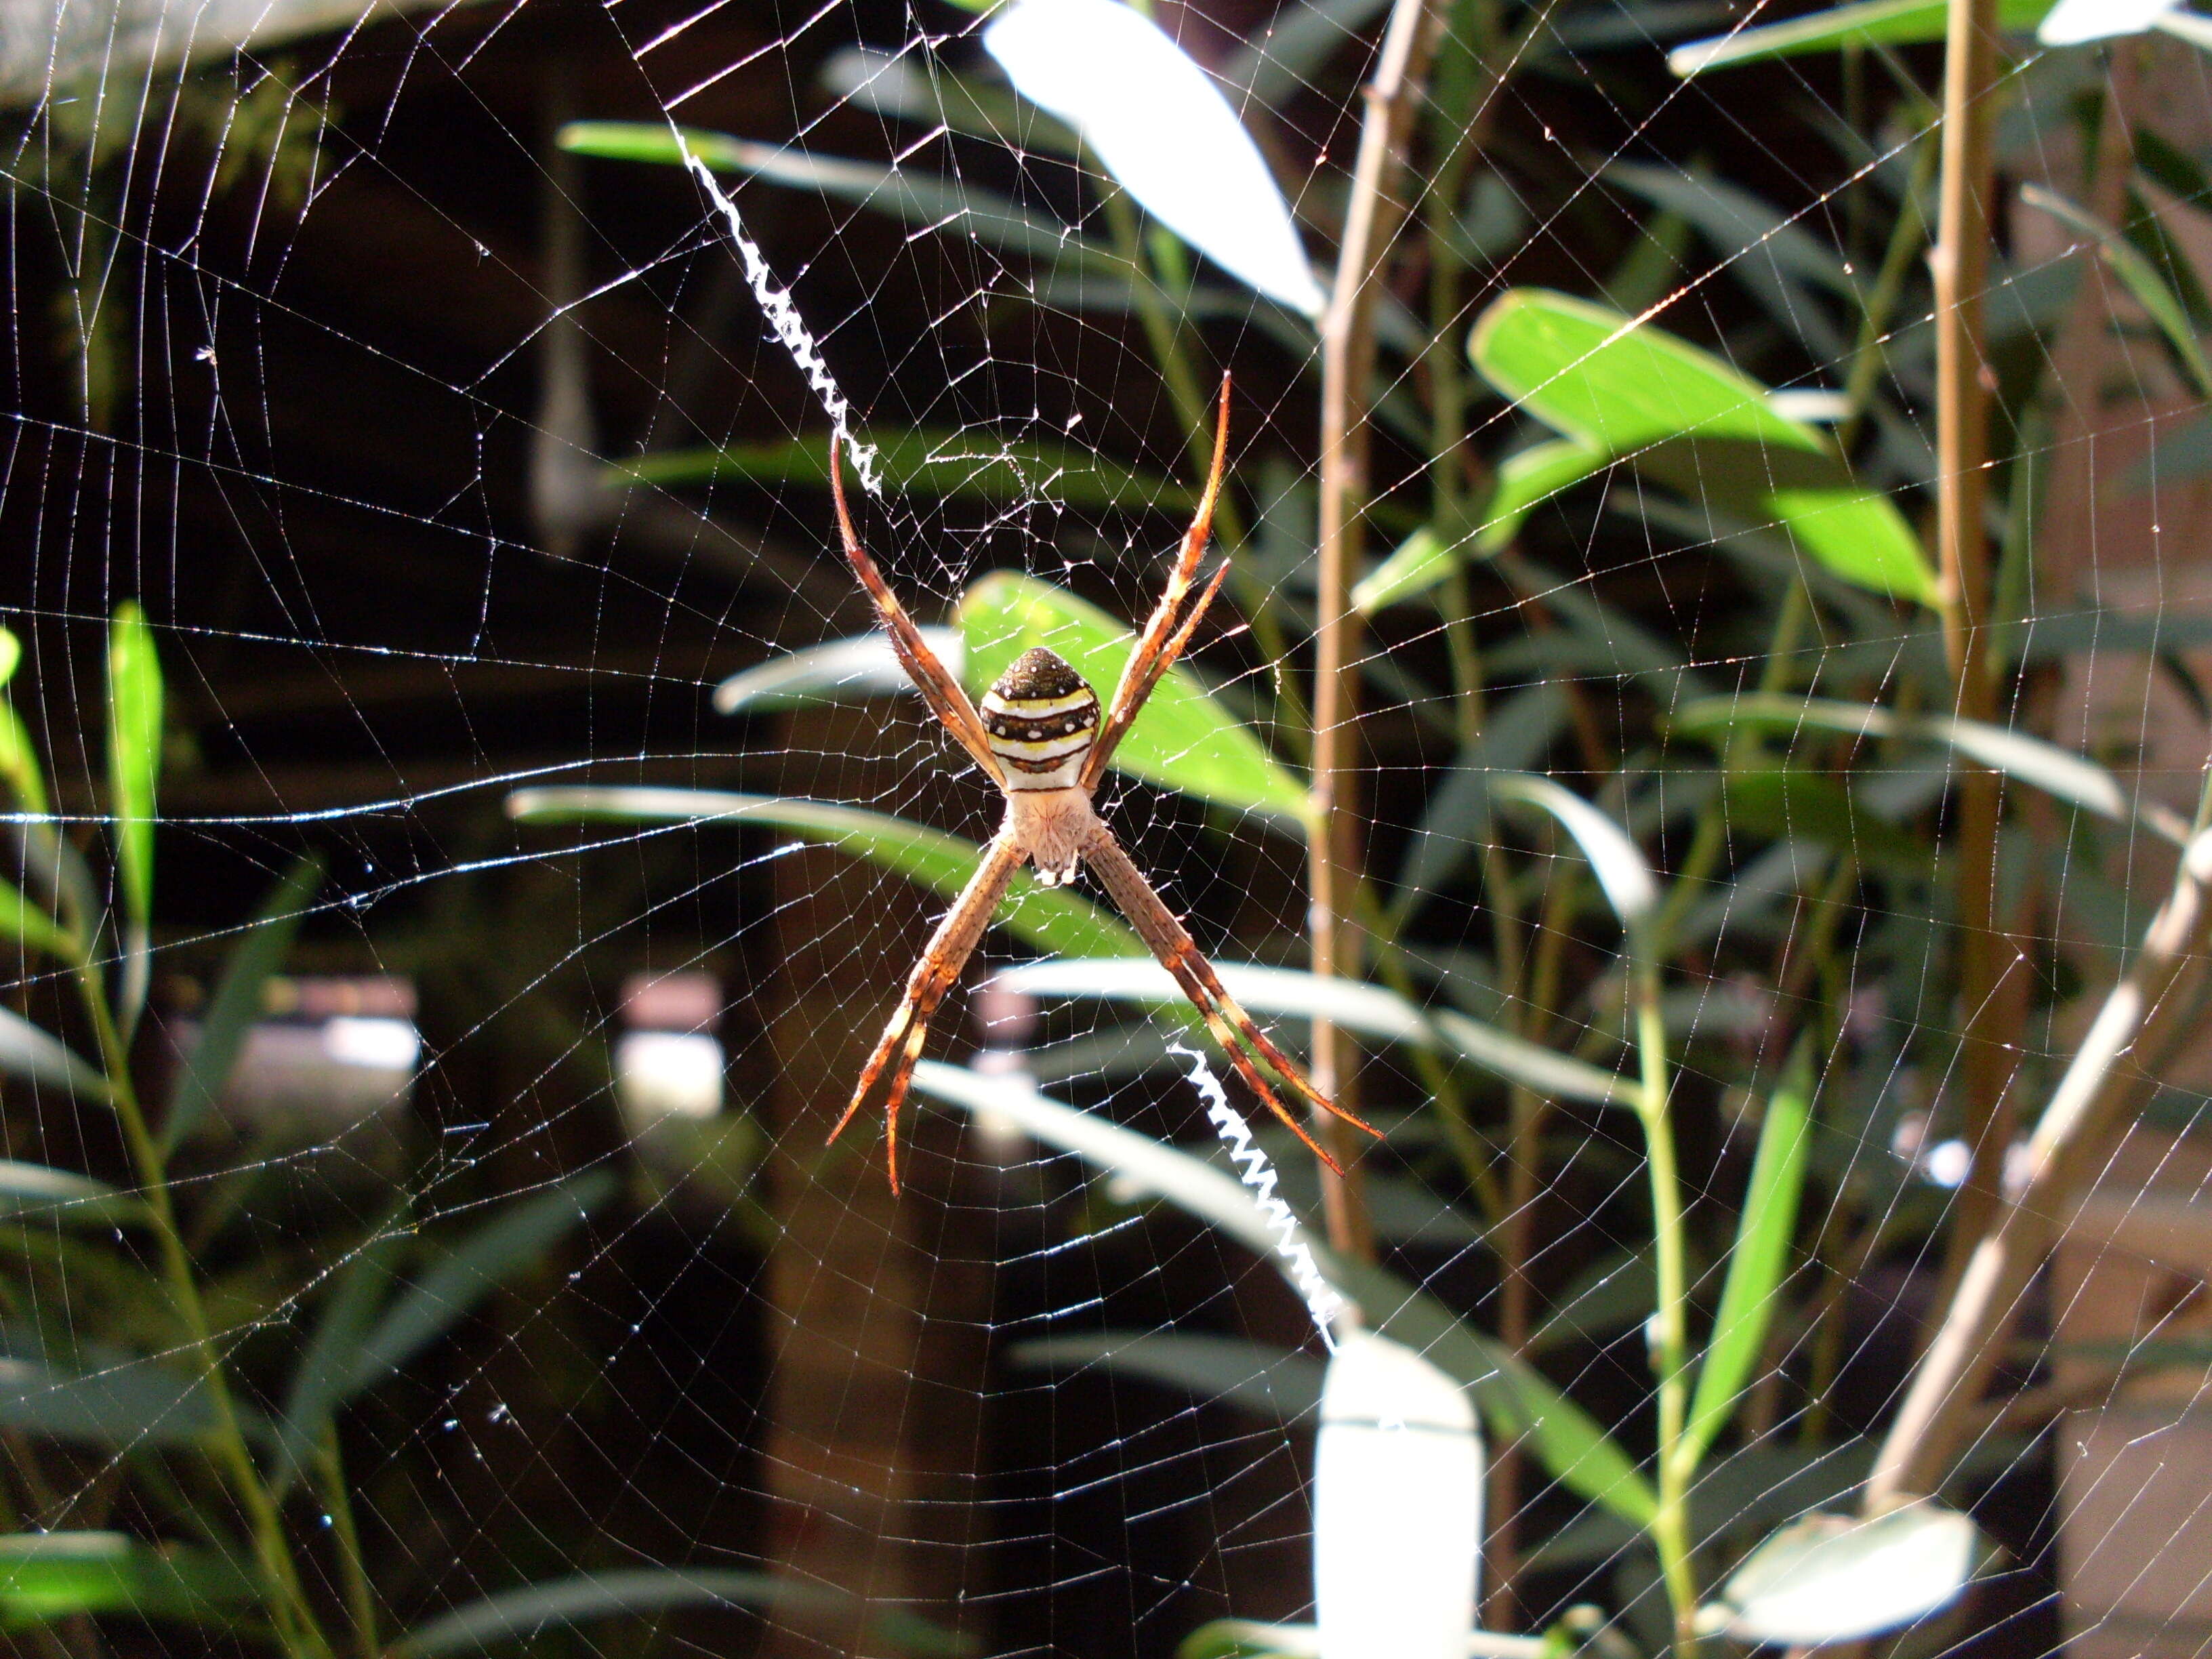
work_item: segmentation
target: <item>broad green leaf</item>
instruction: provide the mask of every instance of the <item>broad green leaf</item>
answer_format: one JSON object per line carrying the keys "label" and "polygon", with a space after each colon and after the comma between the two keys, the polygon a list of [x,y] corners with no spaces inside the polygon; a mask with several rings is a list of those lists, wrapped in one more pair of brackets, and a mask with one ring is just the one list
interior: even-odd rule
{"label": "broad green leaf", "polygon": [[[969,497],[999,504],[1044,501],[1105,509],[1189,512],[1196,501],[1188,487],[1156,474],[1136,471],[1070,441],[994,437],[987,429],[953,431],[899,430],[872,438],[886,482],[906,494],[928,498]],[[725,448],[657,451],[608,468],[609,480],[680,487],[733,479],[778,488],[796,485],[829,489],[829,440],[826,434]]]}
{"label": "broad green leaf", "polygon": [[[1248,964],[1216,963],[1226,989],[1250,1012],[1310,1020],[1320,1014],[1361,1035],[1431,1049],[1444,1049],[1544,1096],[1596,1104],[1633,1104],[1634,1085],[1596,1066],[1532,1042],[1450,1009],[1421,1010],[1397,994],[1364,982],[1317,976],[1298,970]],[[1038,997],[1081,995],[1172,1008],[1185,1007],[1188,1000],[1170,974],[1150,957],[1073,959],[1020,964],[1000,971],[994,982],[1012,990]]]}
{"label": "broad green leaf", "polygon": [[58,1532],[0,1535],[0,1626],[20,1629],[81,1615],[120,1615],[151,1620],[225,1624],[260,1600],[260,1589],[246,1570],[210,1549],[179,1547],[155,1547],[118,1532]]}
{"label": "broad green leaf", "polygon": [[2150,802],[2131,806],[2112,772],[2089,760],[2032,735],[1984,723],[1939,715],[1903,715],[1880,707],[1777,693],[1758,693],[1734,698],[1701,698],[1686,704],[1669,719],[1670,729],[1678,734],[1701,735],[1741,727],[1786,734],[1811,730],[1856,738],[1915,739],[1949,747],[1977,763],[2103,817],[2124,822],[2135,818],[2168,840],[2185,840],[2187,827],[2168,811]]}
{"label": "broad green leaf", "polygon": [[1552,815],[1577,842],[1625,929],[1633,937],[1657,907],[1658,886],[1641,853],[1626,832],[1600,810],[1545,776],[1525,774],[1498,774],[1489,781],[1493,796],[1535,806]]}
{"label": "broad green leaf", "polygon": [[59,1040],[12,1010],[0,1007],[0,1073],[38,1085],[56,1087],[82,1098],[111,1104],[112,1097],[106,1077]]}
{"label": "broad green leaf", "polygon": [[1417,532],[1353,588],[1352,605],[1367,616],[1423,592],[1444,579],[1455,558],[1491,558],[1510,544],[1533,510],[1602,468],[1611,457],[1571,438],[1540,441],[1507,458],[1498,469],[1491,496],[1471,537],[1459,547],[1446,546],[1427,527]]}
{"label": "broad green leaf", "polygon": [[1809,1037],[1801,1037],[1770,1097],[1712,1333],[1701,1360],[1681,1456],[1692,1470],[1726,1425],[1763,1349],[1778,1291],[1786,1271],[1812,1137],[1810,1118],[1814,1085]]}
{"label": "broad green leaf", "polygon": [[347,1357],[348,1364],[326,1395],[331,1410],[399,1370],[501,1284],[541,1263],[555,1245],[615,1192],[617,1179],[611,1170],[599,1170],[562,1182],[532,1195],[505,1203],[447,1254],[436,1259],[396,1296],[365,1339]]}
{"label": "broad green leaf", "polygon": [[76,963],[83,955],[81,943],[17,886],[4,877],[0,877],[0,938],[14,939],[27,950],[41,952],[65,962]]}
{"label": "broad green leaf", "polygon": [[[1115,769],[1224,807],[1266,814],[1288,830],[1304,827],[1309,799],[1304,784],[1178,665],[1158,684],[1111,763]],[[980,580],[963,597],[955,617],[965,640],[965,682],[977,693],[991,685],[1023,652],[1042,645],[1059,653],[1091,683],[1103,702],[1109,699],[1135,643],[1133,631],[1101,610],[1051,585],[1018,573],[999,572]]]}
{"label": "broad green leaf", "polygon": [[1166,1332],[1121,1331],[1092,1335],[1052,1336],[1016,1343],[1006,1355],[1014,1367],[1070,1373],[1096,1367],[1188,1391],[1197,1400],[1224,1401],[1285,1425],[1310,1420],[1320,1401],[1323,1368],[1320,1362],[1296,1352],[1234,1338]]}
{"label": "broad green leaf", "polygon": [[219,1427],[217,1413],[200,1376],[162,1361],[95,1350],[87,1355],[88,1369],[65,1370],[37,1358],[0,1357],[0,1425],[13,1431],[118,1450],[153,1446],[188,1447],[199,1445]]}
{"label": "broad green leaf", "polygon": [[1918,1621],[1949,1605],[1972,1580],[1982,1550],[1971,1519],[1925,1500],[1872,1519],[1817,1513],[1785,1527],[1748,1556],[1727,1582],[1718,1608],[1726,1633],[1738,1641],[1793,1647],[1861,1640]]}
{"label": "broad green leaf", "polygon": [[1692,500],[1711,497],[1782,525],[1810,556],[1846,580],[1895,597],[1929,602],[1936,596],[1935,577],[1923,549],[1893,501],[1856,483],[1826,435],[1773,410],[1766,389],[1718,358],[1654,326],[1594,303],[1540,289],[1519,289],[1492,302],[1470,335],[1468,351],[1474,366],[1505,396],[1589,451],[1613,454]]}
{"label": "broad green leaf", "polygon": [[1139,1193],[1157,1195],[1248,1246],[1298,1289],[1285,1249],[1303,1246],[1329,1285],[1359,1309],[1369,1327],[1406,1344],[1470,1388],[1503,1440],[1526,1437],[1548,1469],[1564,1484],[1643,1528],[1656,1511],[1656,1495],[1628,1455],[1585,1413],[1524,1362],[1457,1321],[1442,1304],[1380,1268],[1347,1261],[1301,1230],[1286,1237],[1262,1216],[1250,1191],[1212,1164],[1047,1097],[1024,1079],[978,1074],[965,1068],[924,1060],[915,1071],[915,1086],[927,1095],[1006,1123],[1045,1143],[1073,1152]]}
{"label": "broad green leaf", "polygon": [[[1948,11],[1944,0],[1862,0],[1858,3],[1763,27],[1737,30],[1724,35],[1689,43],[1669,52],[1668,66],[1674,74],[1686,78],[1709,69],[1762,59],[1826,52],[1850,46],[1907,46],[1941,41],[1945,38]],[[2011,32],[2033,30],[2053,6],[2054,0],[1998,0],[1998,27]]]}
{"label": "broad green leaf", "polygon": [[119,878],[129,927],[142,936],[151,925],[157,780],[162,744],[163,685],[151,631],[141,606],[127,600],[117,608],[111,626],[108,651],[108,772]]}
{"label": "broad green leaf", "polygon": [[270,977],[281,969],[325,872],[319,859],[298,861],[276,887],[230,954],[199,1030],[198,1040],[177,1073],[160,1129],[160,1143],[166,1154],[180,1145],[221,1097],[251,1029],[263,1013],[264,992]]}
{"label": "broad green leaf", "polygon": [[[713,702],[717,713],[726,714],[857,701],[915,691],[914,684],[884,633],[879,630],[782,654],[727,678],[716,687]],[[956,678],[962,669],[963,642],[957,629],[926,626],[919,630],[931,650]]]}
{"label": "broad green leaf", "polygon": [[[902,876],[950,902],[963,889],[981,858],[982,848],[966,839],[890,816],[829,803],[716,792],[634,787],[568,787],[521,790],[508,798],[507,813],[518,821],[537,823],[591,821],[684,823],[702,824],[757,823],[813,843],[834,847]],[[1026,868],[1017,872],[995,919],[996,924],[1038,950],[1075,957],[1136,955],[1145,948],[1133,931],[1068,888],[1043,888]]]}
{"label": "broad green leaf", "polygon": [[18,1160],[0,1159],[0,1221],[21,1224],[109,1226],[143,1219],[144,1210],[140,1201],[106,1184],[70,1171]]}
{"label": "broad green leaf", "polygon": [[2212,363],[2208,363],[2195,325],[2184,305],[2151,261],[2128,238],[2105,226],[2087,211],[2057,192],[2040,185],[2027,184],[2020,189],[2021,202],[2055,217],[2073,231],[2093,240],[2104,259],[2156,324],[2176,357],[2191,375],[2200,396],[2212,397]]}
{"label": "broad green leaf", "polygon": [[[533,1650],[543,1648],[550,1632],[607,1619],[647,1617],[684,1607],[743,1607],[793,1613],[841,1614],[864,1605],[839,1591],[767,1573],[732,1568],[625,1569],[586,1573],[523,1586],[459,1607],[403,1636],[387,1650],[392,1659],[424,1659],[513,1644]],[[963,1655],[971,1650],[963,1638],[910,1613],[869,1608],[862,1619],[874,1642],[928,1658]]]}
{"label": "broad green leaf", "polygon": [[337,1272],[313,1336],[295,1364],[277,1435],[276,1451],[268,1481],[273,1495],[281,1499],[310,1460],[339,1406],[350,1392],[358,1392],[356,1359],[385,1310],[401,1254],[411,1236],[395,1232],[370,1240]]}
{"label": "broad green leaf", "polygon": [[645,123],[578,122],[562,127],[556,141],[566,150],[605,159],[683,167],[687,152],[716,172],[745,174],[850,201],[932,234],[965,235],[997,249],[1029,254],[1048,264],[1066,261],[1109,274],[1129,275],[1128,262],[1053,222],[1031,215],[1007,198],[935,178],[921,169],[828,157],[708,131]]}

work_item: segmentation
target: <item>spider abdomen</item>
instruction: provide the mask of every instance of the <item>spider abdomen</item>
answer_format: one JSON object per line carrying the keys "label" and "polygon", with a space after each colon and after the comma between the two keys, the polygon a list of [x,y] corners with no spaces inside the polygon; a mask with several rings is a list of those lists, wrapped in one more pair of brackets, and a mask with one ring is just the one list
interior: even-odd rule
{"label": "spider abdomen", "polygon": [[982,697],[979,710],[993,752],[1006,764],[1007,787],[1016,789],[1050,789],[1073,787],[1098,729],[1099,702],[1091,688],[1069,664],[1050,650],[1037,647],[1023,653]]}

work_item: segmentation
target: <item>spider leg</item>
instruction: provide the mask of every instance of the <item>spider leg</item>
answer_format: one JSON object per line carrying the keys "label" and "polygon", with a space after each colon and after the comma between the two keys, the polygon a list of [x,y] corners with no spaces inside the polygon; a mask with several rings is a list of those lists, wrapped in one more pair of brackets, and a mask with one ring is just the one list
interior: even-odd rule
{"label": "spider leg", "polygon": [[860,542],[848,510],[842,481],[842,449],[833,436],[830,455],[830,482],[844,553],[860,583],[873,604],[896,653],[932,710],[988,776],[1003,786],[1006,776],[978,714],[962,686],[932,650]]}
{"label": "spider leg", "polygon": [[1380,1131],[1319,1093],[1304,1071],[1273,1043],[1223,986],[1218,975],[1112,834],[1101,824],[1085,850],[1085,858],[1109,895],[1202,1017],[1215,1041],[1268,1109],[1330,1169],[1342,1172],[1335,1159],[1312,1138],[1279,1097],[1251,1057],[1256,1054],[1300,1098],[1380,1139]]}
{"label": "spider leg", "polygon": [[830,1132],[827,1142],[834,1143],[867,1100],[888,1066],[890,1069],[886,1095],[887,1152],[890,1182],[894,1195],[898,1192],[897,1133],[898,1115],[927,1037],[930,1020],[976,948],[1012,876],[1027,854],[1012,833],[1004,830],[988,846],[982,861],[936,930],[909,977],[906,990],[864,1069],[850,1103]]}
{"label": "spider leg", "polygon": [[1083,787],[1094,789],[1113,753],[1157,684],[1182,653],[1222,582],[1218,572],[1186,617],[1182,613],[1206,544],[1225,470],[1231,387],[1230,378],[1224,374],[1219,395],[1214,448],[1206,486],[1184,539],[1178,560],[1121,677],[1081,775]]}

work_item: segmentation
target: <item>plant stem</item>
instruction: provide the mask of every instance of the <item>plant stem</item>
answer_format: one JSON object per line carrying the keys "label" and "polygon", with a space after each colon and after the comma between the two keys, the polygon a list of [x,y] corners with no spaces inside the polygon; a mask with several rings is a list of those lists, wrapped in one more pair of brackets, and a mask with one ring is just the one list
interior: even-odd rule
{"label": "plant stem", "polygon": [[161,1150],[150,1132],[133,1085],[127,1053],[96,964],[88,962],[75,969],[81,998],[95,1030],[103,1071],[158,1243],[163,1272],[216,1417],[211,1449],[246,1516],[255,1556],[267,1583],[275,1627],[289,1651],[313,1659],[325,1659],[330,1651],[304,1592],[283,1531],[281,1518],[247,1445],[173,1204]]}
{"label": "plant stem", "polygon": [[323,1503],[329,1516],[338,1557],[343,1591],[361,1659],[378,1659],[379,1650],[374,1595],[366,1571],[355,1513],[344,1475],[343,1455],[335,1423],[326,1424],[316,1459]]}
{"label": "plant stem", "polygon": [[1689,1389],[1686,1276],[1680,1187],[1669,1111],[1667,1061],[1657,962],[1647,954],[1632,970],[1641,1079],[1637,1109],[1647,1143],[1657,1286],[1654,1363],[1657,1376],[1658,1454],[1657,1510],[1651,1528],[1674,1621],[1674,1644],[1678,1656],[1692,1651],[1696,1640],[1697,1591],[1692,1561],[1688,1492],[1694,1469],[1694,1452],[1685,1438]]}

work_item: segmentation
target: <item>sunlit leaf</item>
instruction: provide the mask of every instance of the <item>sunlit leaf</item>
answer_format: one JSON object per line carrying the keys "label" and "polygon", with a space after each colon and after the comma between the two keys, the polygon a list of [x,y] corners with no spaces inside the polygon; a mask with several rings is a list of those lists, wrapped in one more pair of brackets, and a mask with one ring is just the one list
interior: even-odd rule
{"label": "sunlit leaf", "polygon": [[1860,1640],[1913,1623],[1944,1608],[1965,1589],[1975,1572],[1981,1546],[1971,1519],[1930,1502],[1923,1502],[1871,1519],[1824,1514],[1810,1516],[1784,1528],[1752,1553],[1731,1576],[1721,1596],[1728,1634],[1737,1640],[1792,1647]]}
{"label": "sunlit leaf", "polygon": [[666,125],[592,121],[571,123],[562,128],[556,140],[564,149],[605,159],[684,167],[687,152],[714,171],[747,174],[851,202],[939,235],[963,233],[986,245],[1045,259],[1078,263],[1103,272],[1128,274],[1128,263],[1060,226],[1029,214],[1007,198],[933,177],[921,169],[823,156],[691,128],[672,132]]}
{"label": "sunlit leaf", "polygon": [[[1115,769],[1231,810],[1261,812],[1289,830],[1303,826],[1309,805],[1306,790],[1296,775],[1270,755],[1249,728],[1206,693],[1195,678],[1177,666],[1158,684],[1112,762]],[[1054,586],[1018,573],[996,572],[963,594],[956,618],[965,641],[965,681],[980,695],[1024,651],[1041,645],[1059,653],[1091,683],[1103,702],[1109,697],[1135,643],[1133,631],[1103,611]]]}
{"label": "sunlit leaf", "polygon": [[81,1615],[122,1615],[149,1620],[225,1624],[260,1599],[259,1587],[244,1568],[211,1550],[181,1547],[155,1548],[118,1532],[52,1532],[0,1536],[0,1626],[19,1629]]}
{"label": "sunlit leaf", "polygon": [[37,817],[48,811],[48,798],[40,763],[27,730],[10,702],[0,698],[0,783],[5,783],[17,809]]}
{"label": "sunlit leaf", "polygon": [[[967,885],[983,849],[966,839],[886,815],[827,803],[714,792],[635,787],[525,789],[508,797],[507,811],[518,821],[535,823],[644,822],[735,825],[755,823],[862,858],[928,889],[949,902]],[[1024,869],[1016,872],[995,923],[1036,949],[1071,956],[1127,957],[1142,952],[1142,942],[1130,928],[1067,888],[1044,888]]]}
{"label": "sunlit leaf", "polygon": [[[687,1607],[741,1607],[790,1614],[848,1615],[864,1605],[839,1591],[764,1572],[714,1568],[629,1569],[584,1573],[526,1585],[458,1607],[402,1637],[388,1650],[392,1659],[422,1659],[513,1644],[542,1647],[550,1632],[609,1619],[647,1617]],[[875,1643],[927,1657],[965,1654],[970,1648],[962,1638],[911,1613],[868,1608],[862,1619]]]}
{"label": "sunlit leaf", "polygon": [[[874,438],[884,477],[900,492],[930,498],[967,497],[1000,504],[1040,501],[1105,509],[1188,512],[1195,502],[1189,487],[1160,475],[1134,471],[1072,441],[995,435],[971,428],[959,432],[896,429]],[[608,467],[611,483],[639,482],[671,488],[735,479],[775,488],[797,485],[829,489],[830,441],[825,434],[722,448],[656,451]]]}
{"label": "sunlit leaf", "polygon": [[20,640],[11,629],[0,625],[0,690],[3,690],[12,679],[21,662],[22,653]]}
{"label": "sunlit leaf", "polygon": [[[1431,1049],[1443,1048],[1546,1097],[1600,1104],[1631,1104],[1633,1087],[1608,1072],[1448,1009],[1422,1010],[1385,988],[1295,970],[1249,964],[1217,963],[1224,985],[1250,1012],[1311,1020],[1318,1015],[1364,1036]],[[1040,997],[1080,995],[1173,1008],[1186,1006],[1184,994],[1167,970],[1148,957],[1115,959],[1088,958],[1018,964],[994,976],[1003,988]]]}
{"label": "sunlit leaf", "polygon": [[109,635],[107,761],[118,874],[125,915],[132,930],[142,935],[151,924],[157,779],[161,755],[164,687],[152,635],[143,609],[126,600],[114,612]]}
{"label": "sunlit leaf", "polygon": [[222,1095],[252,1026],[262,1016],[264,989],[270,976],[282,968],[324,875],[319,859],[301,860],[281,879],[238,943],[234,945],[199,1030],[198,1040],[177,1072],[159,1133],[164,1152],[173,1151],[193,1130]]}
{"label": "sunlit leaf", "polygon": [[[1853,3],[1771,25],[1736,30],[1724,35],[1688,43],[1668,54],[1668,67],[1683,78],[1728,64],[1835,51],[1848,46],[1904,46],[1940,41],[1945,38],[1948,14],[1945,0],[1862,0]],[[1997,0],[1998,27],[2013,32],[2033,30],[2052,7],[2052,0]]]}
{"label": "sunlit leaf", "polygon": [[[713,702],[717,712],[726,715],[868,699],[915,691],[914,684],[884,633],[879,630],[782,654],[727,678],[716,687]],[[963,667],[964,643],[959,631],[949,628],[923,627],[920,630],[927,646],[956,677]]]}
{"label": "sunlit leaf", "polygon": [[1492,795],[1539,807],[1557,819],[1579,846],[1625,928],[1633,935],[1653,912],[1658,899],[1658,886],[1639,849],[1623,830],[1601,811],[1547,777],[1531,774],[1500,774],[1489,780]]}
{"label": "sunlit leaf", "polygon": [[143,1206],[138,1200],[106,1184],[76,1173],[18,1160],[0,1159],[0,1220],[48,1225],[112,1225],[143,1218]]}
{"label": "sunlit leaf", "polygon": [[1900,598],[1932,602],[1936,578],[1918,541],[1890,499],[1856,483],[1828,437],[1774,410],[1765,389],[1718,358],[1655,326],[1593,303],[1539,289],[1520,289],[1493,301],[1469,336],[1469,357],[1492,384],[1516,404],[1589,450],[1615,455],[1689,498],[1736,503],[1753,520],[1770,519],[1788,531],[1809,556],[1849,582]]}
{"label": "sunlit leaf", "polygon": [[2185,307],[2150,260],[2124,236],[2099,222],[2092,215],[2056,191],[2039,184],[2024,185],[2020,191],[2021,203],[2048,214],[2095,244],[2101,256],[2158,326],[2175,356],[2190,374],[2200,395],[2212,398],[2212,364],[2207,362],[2197,330]]}
{"label": "sunlit leaf", "polygon": [[1018,0],[984,29],[983,44],[1022,94],[1073,126],[1101,163],[1156,220],[1257,291],[1309,316],[1318,316],[1328,301],[1313,273],[1284,199],[1252,139],[1214,82],[1148,17],[1116,0]]}
{"label": "sunlit leaf", "polygon": [[2173,9],[2181,0],[2059,0],[2036,29],[2038,43],[2048,47],[2062,47],[2145,32],[2166,12]]}
{"label": "sunlit leaf", "polygon": [[1769,1098],[1751,1176],[1729,1262],[1722,1298],[1698,1370],[1681,1457],[1693,1468],[1727,1423],[1762,1352],[1778,1291],[1787,1268],[1812,1136],[1810,1116],[1814,1083],[1809,1038],[1801,1038]]}
{"label": "sunlit leaf", "polygon": [[82,956],[82,945],[45,910],[7,878],[0,877],[0,937],[15,940],[29,951],[41,952],[65,962],[77,962]]}
{"label": "sunlit leaf", "polygon": [[1458,548],[1444,544],[1428,527],[1418,532],[1352,589],[1354,608],[1369,615],[1425,592],[1446,577],[1455,559],[1490,558],[1510,544],[1533,510],[1607,465],[1610,456],[1571,438],[1537,443],[1507,458],[1498,468],[1491,496],[1470,538]]}
{"label": "sunlit leaf", "polygon": [[1322,1366],[1318,1361],[1296,1352],[1233,1338],[1197,1334],[1125,1331],[1047,1337],[1016,1343],[1006,1352],[1007,1362],[1018,1367],[1074,1375],[1094,1367],[1184,1390],[1199,1401],[1225,1402],[1285,1425],[1310,1421],[1322,1397]]}

